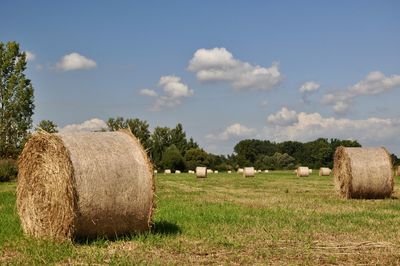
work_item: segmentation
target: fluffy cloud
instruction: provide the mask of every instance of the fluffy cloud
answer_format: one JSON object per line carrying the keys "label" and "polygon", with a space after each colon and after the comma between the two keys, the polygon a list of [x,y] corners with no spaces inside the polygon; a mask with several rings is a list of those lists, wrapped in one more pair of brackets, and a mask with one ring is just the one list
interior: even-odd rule
{"label": "fluffy cloud", "polygon": [[383,73],[378,71],[374,71],[367,74],[367,76],[360,81],[354,85],[349,87],[345,90],[338,91],[324,95],[322,103],[326,105],[332,105],[335,112],[339,114],[346,113],[356,97],[362,95],[374,95],[382,93],[390,90],[400,86],[400,75],[394,75],[387,77]]}
{"label": "fluffy cloud", "polygon": [[145,96],[153,97],[157,97],[158,96],[157,92],[151,89],[142,89],[139,94]]}
{"label": "fluffy cloud", "polygon": [[278,85],[283,79],[282,74],[280,73],[278,63],[274,62],[271,67],[263,67],[245,62],[235,59],[231,53],[224,48],[214,48],[212,49],[200,49],[195,52],[189,63],[188,70],[196,73],[197,79],[203,82],[227,82],[234,88],[238,90],[247,89],[269,90]]}
{"label": "fluffy cloud", "polygon": [[97,118],[94,118],[89,120],[82,122],[84,123],[76,124],[71,124],[64,127],[60,129],[60,132],[70,132],[89,131],[98,131],[108,127],[107,126],[106,122],[102,120]]}
{"label": "fluffy cloud", "polygon": [[56,67],[64,71],[81,70],[81,69],[85,70],[93,68],[95,68],[97,65],[95,61],[79,54],[77,53],[72,53],[67,55],[63,56],[59,63],[57,63]]}
{"label": "fluffy cloud", "polygon": [[301,85],[301,87],[299,89],[300,92],[303,93],[308,93],[316,91],[320,88],[320,84],[317,83],[313,81],[308,81]]}
{"label": "fluffy cloud", "polygon": [[158,87],[162,88],[164,94],[159,96],[155,90],[147,89],[142,89],[140,92],[141,95],[152,97],[156,97],[157,98],[154,104],[151,109],[153,111],[159,111],[165,108],[172,108],[182,103],[182,99],[193,95],[194,91],[190,89],[187,85],[182,82],[180,77],[174,76],[162,76],[158,83]]}
{"label": "fluffy cloud", "polygon": [[256,131],[255,129],[247,127],[238,123],[236,123],[227,127],[222,133],[214,135],[215,134],[208,134],[205,138],[212,140],[221,140],[238,139],[248,137],[255,135]]}
{"label": "fluffy cloud", "polygon": [[28,61],[32,61],[35,60],[36,56],[33,52],[29,51],[25,51],[26,56],[26,60]]}
{"label": "fluffy cloud", "polygon": [[289,108],[283,107],[280,111],[275,114],[272,114],[267,117],[267,120],[270,124],[275,125],[281,126],[288,125],[292,124],[298,121],[298,117],[296,111],[291,110],[287,109]]}
{"label": "fluffy cloud", "polygon": [[[291,115],[295,115],[297,119],[292,119],[292,123],[280,124],[272,123],[264,129],[264,133],[267,138],[277,141],[290,140],[309,141],[321,137],[330,138],[355,139],[359,141],[364,145],[381,146],[383,145],[396,150],[395,146],[400,144],[398,136],[400,133],[400,119],[389,119],[371,117],[371,118],[355,120],[349,119],[339,119],[332,117],[323,117],[318,113],[313,113],[297,112],[288,110]],[[280,117],[279,112],[271,117]]]}

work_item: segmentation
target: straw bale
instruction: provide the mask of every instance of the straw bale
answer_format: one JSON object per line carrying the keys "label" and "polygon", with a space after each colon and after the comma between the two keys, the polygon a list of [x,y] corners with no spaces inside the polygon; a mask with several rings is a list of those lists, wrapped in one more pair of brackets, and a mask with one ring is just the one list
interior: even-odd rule
{"label": "straw bale", "polygon": [[319,171],[319,176],[329,176],[331,173],[331,169],[326,167],[321,167]]}
{"label": "straw bale", "polygon": [[297,176],[300,177],[308,177],[310,173],[310,169],[307,167],[298,167],[296,171]]}
{"label": "straw bale", "polygon": [[196,167],[196,177],[199,178],[206,178],[207,176],[207,168],[205,167]]}
{"label": "straw bale", "polygon": [[255,173],[254,167],[244,167],[243,174],[244,177],[254,177]]}
{"label": "straw bale", "polygon": [[152,222],[154,203],[154,182],[152,165],[139,141],[134,137],[130,131],[124,130],[117,132],[91,132],[51,134],[44,132],[35,133],[26,144],[20,156],[17,192],[17,207],[23,231],[29,235],[42,238],[61,239],[72,239],[78,237],[93,237],[100,236],[113,237],[124,234],[149,230]]}
{"label": "straw bale", "polygon": [[336,189],[339,195],[344,198],[356,198],[373,199],[390,197],[393,192],[394,182],[391,157],[385,148],[355,148],[337,147],[334,158],[334,180]]}

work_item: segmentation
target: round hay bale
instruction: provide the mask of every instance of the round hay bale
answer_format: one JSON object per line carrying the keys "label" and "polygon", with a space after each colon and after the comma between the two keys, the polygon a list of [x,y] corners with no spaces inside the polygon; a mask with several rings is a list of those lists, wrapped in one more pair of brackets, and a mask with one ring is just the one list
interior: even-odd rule
{"label": "round hay bale", "polygon": [[181,171],[179,170],[175,170],[175,174],[181,174]]}
{"label": "round hay bale", "polygon": [[209,174],[213,173],[213,170],[209,169],[205,170],[207,171],[207,174]]}
{"label": "round hay bale", "polygon": [[239,168],[237,171],[237,173],[241,174],[241,172],[242,174],[244,170],[243,169],[243,168]]}
{"label": "round hay bale", "polygon": [[230,170],[228,170],[227,173],[230,174],[233,172]]}
{"label": "round hay bale", "polygon": [[206,178],[207,176],[207,174],[208,172],[206,167],[196,167],[196,177],[199,178]]}
{"label": "round hay bale", "polygon": [[326,167],[321,167],[319,171],[319,176],[329,176],[331,173],[331,169]]}
{"label": "round hay bale", "polygon": [[264,170],[264,173],[269,173],[269,170]]}
{"label": "round hay bale", "polygon": [[307,167],[298,167],[297,170],[295,170],[298,177],[308,177],[310,173],[310,169]]}
{"label": "round hay bale", "polygon": [[215,170],[214,173],[217,174],[220,172],[217,170]]}
{"label": "round hay bale", "polygon": [[156,170],[154,170],[154,174],[157,174],[159,172]]}
{"label": "round hay bale", "polygon": [[309,174],[312,174],[313,170],[311,169],[309,169]]}
{"label": "round hay bale", "polygon": [[152,166],[145,151],[138,140],[134,137],[130,131],[123,130],[118,132],[96,132],[52,134],[41,132],[34,134],[27,142],[20,156],[17,192],[17,208],[23,230],[26,234],[40,238],[65,239],[72,239],[78,237],[91,237],[100,236],[113,237],[127,233],[144,231],[151,228],[154,204],[154,183]]}
{"label": "round hay bale", "polygon": [[243,176],[246,177],[254,177],[255,173],[254,167],[244,167],[243,172]]}
{"label": "round hay bale", "polygon": [[165,169],[164,172],[164,174],[171,174],[171,170],[169,169]]}
{"label": "round hay bale", "polygon": [[369,199],[390,197],[393,191],[394,181],[391,157],[385,148],[352,148],[338,147],[335,152],[334,159],[334,180],[336,189],[339,195],[344,198],[360,198]]}

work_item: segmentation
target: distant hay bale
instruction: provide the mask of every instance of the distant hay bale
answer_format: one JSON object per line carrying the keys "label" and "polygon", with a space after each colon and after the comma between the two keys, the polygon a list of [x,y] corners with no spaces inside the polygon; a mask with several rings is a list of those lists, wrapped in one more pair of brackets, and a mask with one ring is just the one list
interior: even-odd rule
{"label": "distant hay bale", "polygon": [[243,173],[243,168],[239,168],[237,171],[237,173],[240,173],[238,174]]}
{"label": "distant hay bale", "polygon": [[181,174],[181,171],[179,170],[175,170],[175,174]]}
{"label": "distant hay bale", "polygon": [[269,173],[269,170],[264,170],[264,173]]}
{"label": "distant hay bale", "polygon": [[213,173],[213,170],[211,169],[207,169],[207,174],[209,174]]}
{"label": "distant hay bale", "polygon": [[156,170],[154,170],[154,174],[157,174],[159,172]]}
{"label": "distant hay bale", "polygon": [[195,172],[192,170],[188,170],[189,175],[190,174],[193,174]]}
{"label": "distant hay bale", "polygon": [[297,176],[300,177],[308,177],[310,173],[310,169],[307,167],[298,167],[296,171]]}
{"label": "distant hay bale", "polygon": [[346,198],[359,198],[370,199],[390,197],[393,192],[394,182],[391,157],[385,148],[353,148],[337,147],[334,157],[334,178],[336,190],[341,197]]}
{"label": "distant hay bale", "polygon": [[228,170],[227,173],[230,174],[233,172],[230,170]]}
{"label": "distant hay bale", "polygon": [[243,174],[244,177],[254,177],[255,173],[254,167],[244,167]]}
{"label": "distant hay bale", "polygon": [[114,237],[122,234],[149,230],[152,222],[154,203],[154,183],[152,166],[140,142],[127,130],[115,132],[95,132],[51,134],[44,132],[35,133],[25,145],[19,160],[19,170],[17,192],[17,208],[23,230],[26,234],[36,237],[61,240],[79,237],[94,237],[99,236]]}
{"label": "distant hay bale", "polygon": [[171,170],[169,169],[165,169],[164,172],[164,174],[171,174]]}
{"label": "distant hay bale", "polygon": [[218,170],[215,170],[214,173],[217,174],[218,174]]}
{"label": "distant hay bale", "polygon": [[331,169],[326,167],[321,167],[319,171],[319,176],[329,176],[331,173]]}
{"label": "distant hay bale", "polygon": [[309,174],[310,174],[314,171],[312,169],[309,169]]}
{"label": "distant hay bale", "polygon": [[199,178],[206,178],[207,176],[207,168],[205,167],[196,167],[196,177]]}

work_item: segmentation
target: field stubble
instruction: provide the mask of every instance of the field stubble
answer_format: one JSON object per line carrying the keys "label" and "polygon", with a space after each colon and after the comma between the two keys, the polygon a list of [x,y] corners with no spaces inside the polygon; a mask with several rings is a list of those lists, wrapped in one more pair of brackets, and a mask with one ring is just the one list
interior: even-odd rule
{"label": "field stubble", "polygon": [[155,215],[155,225],[152,231],[144,234],[127,236],[114,240],[99,239],[60,243],[49,241],[31,239],[23,236],[15,210],[15,183],[0,183],[0,264],[116,264],[199,264],[373,264],[400,264],[400,191],[396,185],[392,199],[378,200],[340,200],[334,192],[332,177],[320,177],[314,174],[306,178],[299,178],[288,172],[259,173],[254,178],[244,178],[238,174],[211,174],[205,179],[198,179],[193,175],[184,174],[178,175],[157,175],[157,209]]}

